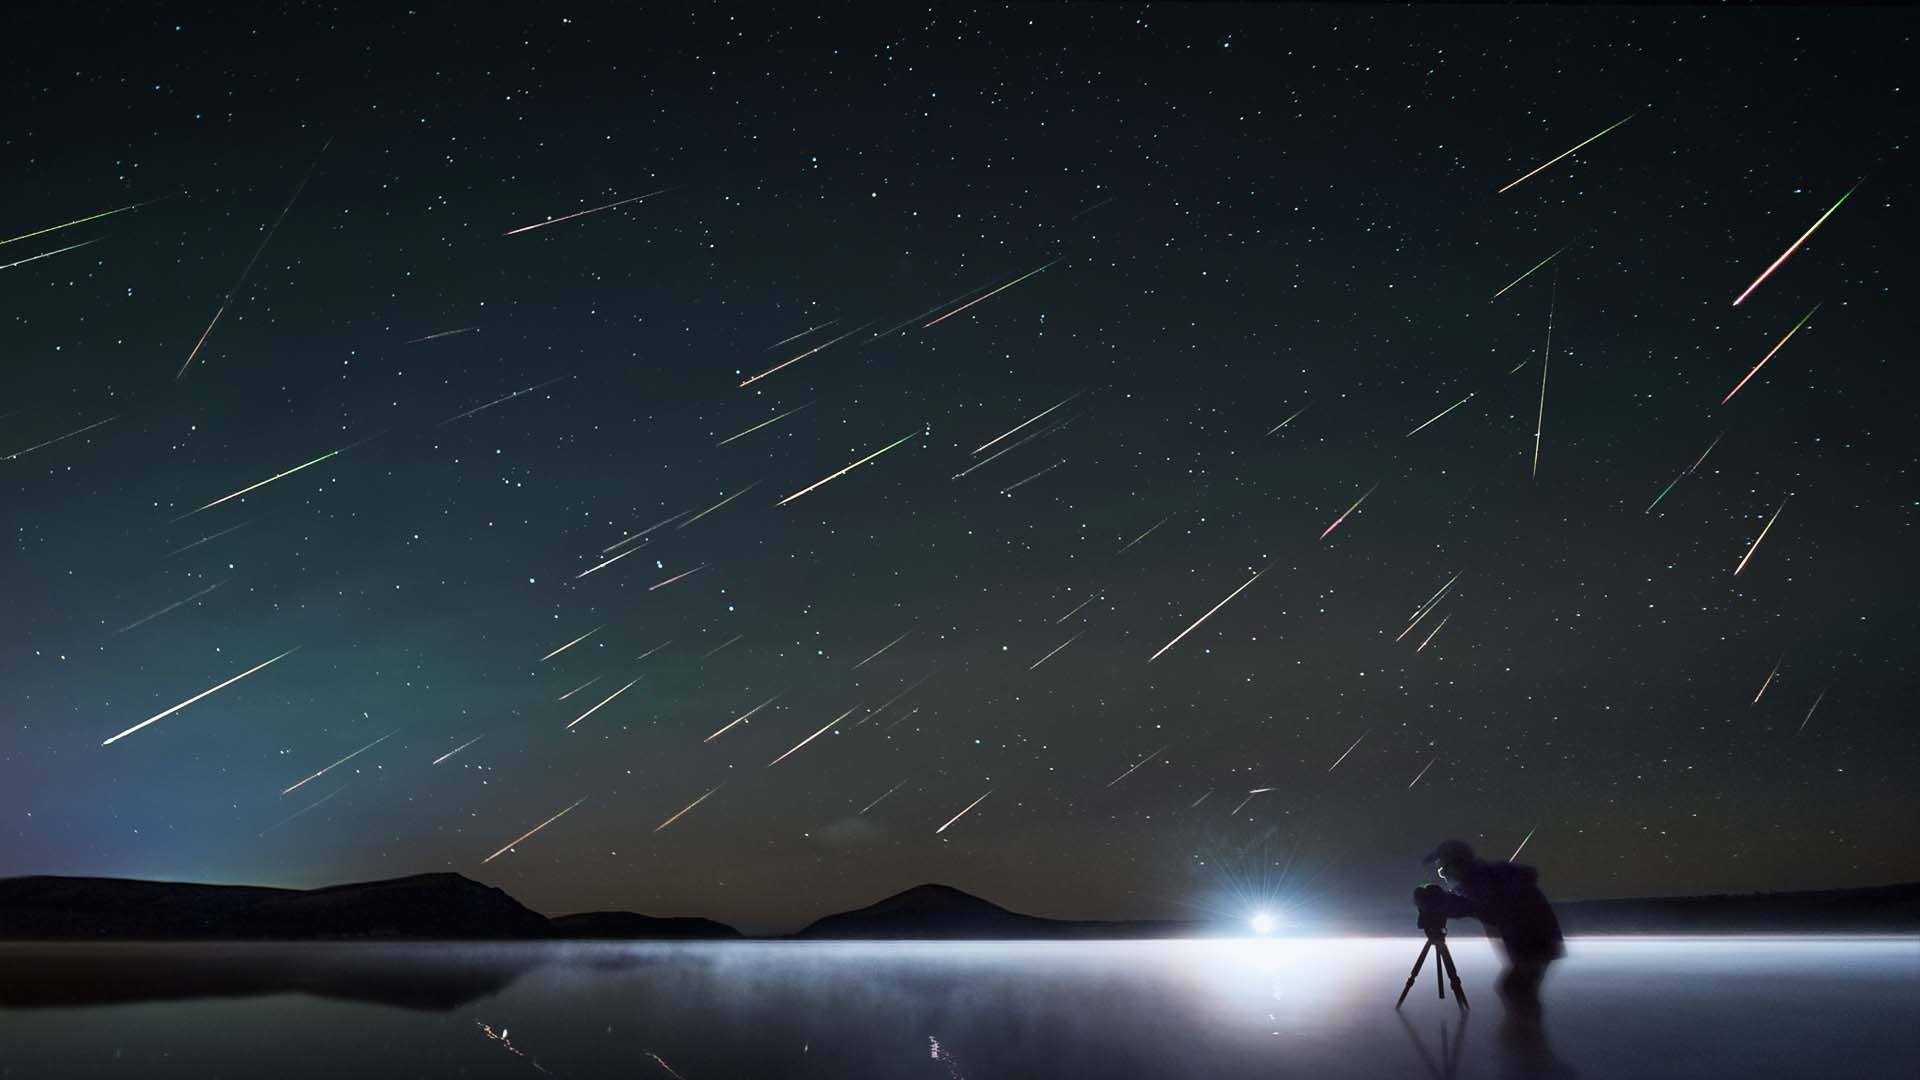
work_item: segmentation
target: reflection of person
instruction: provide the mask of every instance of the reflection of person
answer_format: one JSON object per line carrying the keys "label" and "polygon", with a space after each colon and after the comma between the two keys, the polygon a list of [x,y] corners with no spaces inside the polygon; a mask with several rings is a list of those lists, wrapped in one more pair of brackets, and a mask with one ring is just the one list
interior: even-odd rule
{"label": "reflection of person", "polygon": [[1561,929],[1550,905],[1536,883],[1537,873],[1533,867],[1479,860],[1464,841],[1448,840],[1436,847],[1423,861],[1435,865],[1448,888],[1444,910],[1449,917],[1471,917],[1481,920],[1489,937],[1500,939],[1509,965],[1496,984],[1507,1010],[1514,1017],[1538,1017],[1540,1010],[1539,989],[1550,963],[1564,953]]}

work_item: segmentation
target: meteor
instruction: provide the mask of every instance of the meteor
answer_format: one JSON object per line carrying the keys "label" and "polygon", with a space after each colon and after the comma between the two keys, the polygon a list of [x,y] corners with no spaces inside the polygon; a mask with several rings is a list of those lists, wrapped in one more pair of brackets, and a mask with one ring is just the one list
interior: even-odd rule
{"label": "meteor", "polygon": [[1102,594],[1096,594],[1089,597],[1067,613],[1056,620],[1056,625],[1062,623],[1076,614],[1085,607],[1096,600],[1100,598]]}
{"label": "meteor", "polygon": [[863,815],[907,783],[908,779],[903,779],[872,802],[863,807],[855,816],[859,816]]}
{"label": "meteor", "polygon": [[692,569],[670,577],[649,587],[648,591],[654,591],[683,579],[708,567],[710,563],[703,563]]}
{"label": "meteor", "polygon": [[1732,306],[1738,306],[1814,233],[1826,219],[1844,203],[1858,187],[1858,182],[1834,204],[1814,222],[1815,223],[1791,245],[1734,300]]}
{"label": "meteor", "polygon": [[1417,619],[1432,610],[1457,581],[1463,572],[1456,572],[1442,587],[1417,609],[1414,618]]}
{"label": "meteor", "polygon": [[1650,513],[1677,484],[1679,480],[1687,475],[1687,470],[1683,470],[1662,490],[1642,513]]}
{"label": "meteor", "polygon": [[924,433],[926,429],[920,429],[885,446],[818,481],[798,491],[779,501],[776,505],[783,506],[893,449]]}
{"label": "meteor", "polygon": [[1555,312],[1557,304],[1557,269],[1556,271],[1554,287],[1550,295],[1550,307],[1545,349],[1543,353],[1543,363],[1539,404],[1536,421],[1535,442],[1532,469],[1532,477],[1537,479],[1537,472],[1544,417],[1544,405],[1548,372],[1550,367],[1551,339]]}
{"label": "meteor", "polygon": [[1637,115],[1637,111],[1611,125],[1559,155],[1532,170],[1518,179],[1499,189],[1497,193],[1503,193],[1543,170],[1576,152],[1622,125]]}
{"label": "meteor", "polygon": [[341,764],[385,741],[400,729],[381,737],[338,760],[306,778],[299,781],[280,792],[282,796],[286,795],[324,774]]}
{"label": "meteor", "polygon": [[937,304],[901,323],[866,340],[863,345],[891,335],[907,327],[944,307],[979,293],[992,283],[991,282],[973,288]]}
{"label": "meteor", "polygon": [[951,479],[960,479],[1006,454],[1037,439],[1045,437],[1061,429],[1073,420],[1073,416],[1067,419],[1057,422],[1028,435],[967,467],[954,475]]}
{"label": "meteor", "polygon": [[724,498],[712,506],[688,518],[676,527],[676,531],[686,528],[708,514],[726,505],[748,491],[757,486],[760,481],[755,481],[739,491]]}
{"label": "meteor", "polygon": [[1736,576],[1742,571],[1754,552],[1784,508],[1786,499],[1783,501],[1763,528],[1737,566],[1734,572]]}
{"label": "meteor", "polygon": [[12,453],[0,460],[15,460],[25,455],[41,449],[80,435],[118,419],[118,415],[105,419]]}
{"label": "meteor", "polygon": [[1114,779],[1106,787],[1110,789],[1138,769],[1148,763],[1164,751],[1171,744],[1167,744],[1157,749]]}
{"label": "meteor", "polygon": [[604,627],[604,623],[557,648],[540,658],[540,662],[544,662],[577,644],[596,633]]}
{"label": "meteor", "polygon": [[788,410],[760,423],[754,425],[715,444],[716,446],[724,446],[731,442],[762,429],[811,406],[812,401],[798,407]]}
{"label": "meteor", "polygon": [[1567,249],[1565,245],[1563,247],[1539,262],[1493,295],[1490,301],[1495,300],[1538,270],[1546,265]]}
{"label": "meteor", "polygon": [[653,830],[654,834],[660,832],[719,790],[723,784],[713,788],[664,821]]}
{"label": "meteor", "polygon": [[611,557],[577,574],[575,580],[581,579],[632,554],[645,549],[647,545],[643,544]]}
{"label": "meteor", "polygon": [[818,353],[872,325],[872,321],[840,335],[799,354],[741,382],[738,387],[743,388],[800,361]]}
{"label": "meteor", "polygon": [[674,189],[667,188],[632,197],[625,198],[608,204],[552,218],[530,225],[507,230],[502,236],[511,236],[558,223],[597,213],[644,200]]}
{"label": "meteor", "polygon": [[276,822],[261,831],[257,836],[264,837],[266,833],[286,824],[325,803],[329,801],[355,782],[350,779],[326,795]]}
{"label": "meteor", "polygon": [[1416,653],[1422,651],[1440,631],[1450,618],[1450,614],[1440,621],[1416,649]]}
{"label": "meteor", "polygon": [[1822,690],[1816,698],[1803,719],[1803,722],[1797,730],[1796,734],[1803,732],[1815,711],[1824,698],[1826,690]]}
{"label": "meteor", "polygon": [[1035,670],[1039,666],[1063,650],[1087,631],[1083,629],[1070,637],[1031,665],[1029,671]]}
{"label": "meteor", "polygon": [[556,700],[563,701],[567,699],[590,686],[594,683],[599,681],[603,676],[597,675],[569,691],[559,696]]}
{"label": "meteor", "polygon": [[1512,862],[1520,853],[1531,839],[1537,830],[1537,824],[1526,836],[1507,861]]}
{"label": "meteor", "polygon": [[1472,392],[1430,419],[1408,432],[1406,437],[1410,437],[1429,426],[1473,398],[1476,394]]}
{"label": "meteor", "polygon": [[1076,392],[1031,417],[972,451],[972,454],[976,455],[995,444],[1079,397],[1085,391]]}
{"label": "meteor", "polygon": [[1365,732],[1329,767],[1328,772],[1332,772],[1365,738],[1370,732]]}
{"label": "meteor", "polygon": [[554,815],[497,851],[483,860],[483,864],[489,863],[540,831],[585,801],[584,796],[573,804]]}
{"label": "meteor", "polygon": [[737,725],[749,721],[750,717],[771,704],[782,695],[776,694],[750,709],[711,734],[703,740],[703,744],[709,743]]}
{"label": "meteor", "polygon": [[571,377],[571,375],[560,375],[485,403],[442,421],[437,426],[444,426],[507,402],[518,397]]}
{"label": "meteor", "polygon": [[852,670],[856,670],[875,659],[907,637],[915,631],[909,629],[858,663],[853,666]]}
{"label": "meteor", "polygon": [[931,673],[916,681],[870,712],[853,726],[859,726],[873,719],[879,715],[930,679]]}
{"label": "meteor", "polygon": [[1239,812],[1259,794],[1275,791],[1278,787],[1261,787],[1263,788],[1250,789],[1245,799],[1230,812],[1230,817],[1237,816]]}
{"label": "meteor", "polygon": [[609,696],[587,710],[566,726],[566,730],[571,730],[576,725],[619,696],[640,680],[638,676]]}
{"label": "meteor", "polygon": [[776,342],[767,347],[767,351],[793,341],[837,324],[842,321],[841,317],[807,329]]}
{"label": "meteor", "polygon": [[1016,489],[1065,464],[1068,460],[1064,458],[1001,490],[1001,495],[1008,495]]}
{"label": "meteor", "polygon": [[1419,783],[1420,780],[1438,759],[1437,756],[1430,760],[1416,775],[1412,781],[1408,784],[1408,790],[1410,790]]}
{"label": "meteor", "polygon": [[484,733],[463,743],[432,761],[431,765],[438,765],[484,738]]}
{"label": "meteor", "polygon": [[1757,704],[1774,679],[1784,659],[1784,653],[1782,653],[1771,670],[1756,694],[1751,704]]}
{"label": "meteor", "polygon": [[38,254],[12,262],[0,265],[0,270],[10,269],[49,257],[88,246],[98,242],[100,238],[96,238]]}
{"label": "meteor", "polygon": [[778,763],[842,721],[860,706],[851,707],[833,720],[786,752],[769,762],[768,768]]}
{"label": "meteor", "polygon": [[1323,541],[1329,535],[1375,491],[1379,485],[1376,483],[1353,504],[1329,525],[1320,535],[1319,540]]}
{"label": "meteor", "polygon": [[1722,429],[1715,437],[1706,449],[1687,470],[1687,474],[1692,474],[1704,461],[1725,434],[1727,429]]}
{"label": "meteor", "polygon": [[1190,632],[1208,619],[1267,571],[1263,569],[1255,574],[1187,628],[1177,635],[1148,659],[1150,663],[1169,650]]}
{"label": "meteor", "polygon": [[127,212],[146,206],[165,198],[152,199],[115,209],[94,214],[54,226],[48,227],[0,241],[1,246],[43,235],[63,229]]}
{"label": "meteor", "polygon": [[1720,404],[1724,405],[1756,374],[1817,311],[1821,304],[1816,304],[1799,321],[1723,399]]}
{"label": "meteor", "polygon": [[643,660],[664,648],[672,643],[672,638],[668,641],[656,646],[635,658],[636,661]]}
{"label": "meteor", "polygon": [[1290,425],[1298,416],[1303,414],[1311,406],[1311,401],[1265,433],[1269,436]]}
{"label": "meteor", "polygon": [[664,526],[684,516],[689,512],[684,510],[602,549],[601,554],[605,555],[620,547],[646,536]]}
{"label": "meteor", "polygon": [[252,521],[245,521],[204,537],[167,553],[162,559],[171,558],[186,551],[221,537],[245,527]]}
{"label": "meteor", "polygon": [[444,331],[430,334],[405,341],[403,344],[414,344],[480,330],[480,326],[471,326],[462,328]]}
{"label": "meteor", "polygon": [[221,581],[205,588],[184,599],[175,602],[114,631],[111,636],[117,636],[135,628],[193,601],[222,586],[226,581]]}
{"label": "meteor", "polygon": [[159,720],[178,712],[212,694],[272,664],[298,650],[299,645],[267,661],[237,675],[103,741],[102,746],[109,745]]}
{"label": "meteor", "polygon": [[1129,542],[1116,552],[1116,555],[1123,554],[1142,541],[1149,535],[1167,522],[1174,514],[1170,513],[1157,522],[1147,530]]}
{"label": "meteor", "polygon": [[1038,268],[1010,281],[923,325],[923,330],[941,322],[1030,278],[1060,262],[1064,256],[1051,261]]}
{"label": "meteor", "polygon": [[170,520],[174,523],[244,495],[276,481],[329,459],[371,441],[371,437],[329,452],[309,461],[215,500]]}
{"label": "meteor", "polygon": [[936,830],[936,835],[943,833],[949,827],[970,811],[992,793],[992,789],[988,791],[978,798]]}
{"label": "meteor", "polygon": [[1207,789],[1209,790],[1191,804],[1189,809],[1195,809],[1214,793],[1214,789]]}
{"label": "meteor", "polygon": [[745,634],[737,634],[718,645],[702,654],[699,659],[703,661],[715,655],[743,638]]}

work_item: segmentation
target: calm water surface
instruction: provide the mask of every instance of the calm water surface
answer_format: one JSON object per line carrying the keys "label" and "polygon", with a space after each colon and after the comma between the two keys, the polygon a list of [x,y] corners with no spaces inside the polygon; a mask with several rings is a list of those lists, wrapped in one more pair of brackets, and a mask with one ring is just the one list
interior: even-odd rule
{"label": "calm water surface", "polygon": [[1920,1054],[1920,939],[1577,939],[1547,982],[1544,1029],[1506,1026],[1492,984],[1498,961],[1485,940],[1462,936],[1453,946],[1473,1009],[1467,1019],[1435,996],[1430,967],[1398,1015],[1392,1006],[1420,944],[1419,938],[1095,943],[824,943],[428,945],[0,946],[0,1078],[501,1077],[864,1078],[1385,1077],[1914,1077]]}

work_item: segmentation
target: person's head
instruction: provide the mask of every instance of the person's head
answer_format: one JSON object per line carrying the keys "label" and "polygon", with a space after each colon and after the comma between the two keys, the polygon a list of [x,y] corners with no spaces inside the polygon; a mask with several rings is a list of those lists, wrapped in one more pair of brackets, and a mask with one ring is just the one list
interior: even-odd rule
{"label": "person's head", "polygon": [[1475,861],[1475,856],[1470,846],[1461,840],[1454,839],[1444,841],[1425,857],[1424,862],[1433,865],[1443,879],[1451,881],[1457,880],[1463,871]]}

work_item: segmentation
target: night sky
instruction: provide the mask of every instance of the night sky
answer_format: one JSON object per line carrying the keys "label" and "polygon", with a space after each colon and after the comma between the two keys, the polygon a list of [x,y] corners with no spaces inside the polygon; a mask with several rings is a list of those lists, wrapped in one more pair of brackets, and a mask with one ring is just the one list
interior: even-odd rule
{"label": "night sky", "polygon": [[[617,907],[781,930],[923,881],[943,881],[1020,910],[1066,917],[1207,917],[1255,900],[1317,912],[1404,899],[1434,841],[1458,834],[1500,859],[1519,845],[1557,898],[1830,887],[1920,878],[1920,732],[1914,720],[1920,436],[1913,418],[1916,258],[1912,10],[1277,7],[627,11],[429,9],[360,19],[301,4],[270,11],[177,7],[124,24],[57,7],[21,23],[8,88],[0,240],[139,203],[137,208],[0,244],[0,527],[0,871],[303,885],[456,870],[549,912]],[[1739,306],[1732,301],[1856,183],[1858,189]],[[1632,119],[1502,193],[1499,189],[1626,116]],[[108,745],[115,735],[252,669],[252,673]],[[1723,396],[1819,305],[1730,402]]]}

